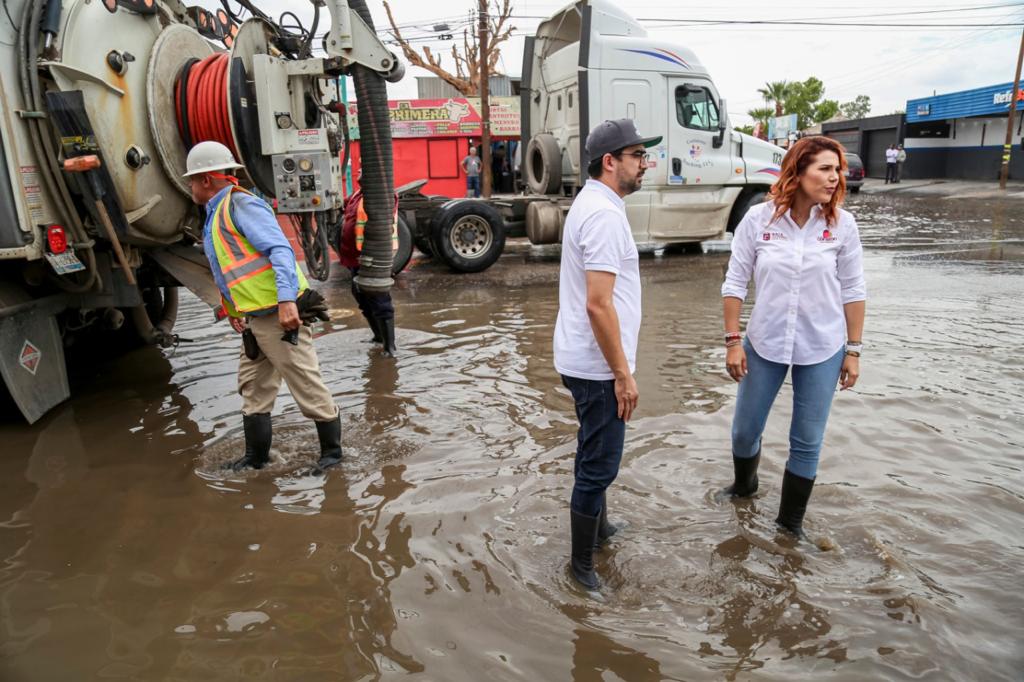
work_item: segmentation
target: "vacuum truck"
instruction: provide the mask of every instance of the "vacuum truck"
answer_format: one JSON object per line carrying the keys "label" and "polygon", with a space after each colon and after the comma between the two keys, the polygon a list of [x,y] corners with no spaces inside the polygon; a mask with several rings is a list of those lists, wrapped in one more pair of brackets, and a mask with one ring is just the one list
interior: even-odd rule
{"label": "vacuum truck", "polygon": [[[341,169],[347,126],[339,125],[338,79],[351,74],[360,104],[364,198],[368,219],[359,277],[363,288],[385,290],[391,285],[391,221],[394,193],[385,81],[402,78],[403,66],[377,37],[364,0],[316,0],[311,27],[279,23],[248,1],[227,2],[215,12],[171,0],[5,0],[0,22],[0,372],[10,398],[30,424],[70,395],[64,350],[82,336],[130,329],[144,342],[169,347],[179,342],[173,328],[182,285],[216,308],[221,302],[200,246],[205,212],[193,203],[184,174],[187,151],[199,141],[215,140],[228,146],[242,165],[241,182],[276,203],[281,219],[296,226],[311,276],[327,279],[329,233],[338,230],[342,212]],[[319,18],[324,4],[330,17]]]}

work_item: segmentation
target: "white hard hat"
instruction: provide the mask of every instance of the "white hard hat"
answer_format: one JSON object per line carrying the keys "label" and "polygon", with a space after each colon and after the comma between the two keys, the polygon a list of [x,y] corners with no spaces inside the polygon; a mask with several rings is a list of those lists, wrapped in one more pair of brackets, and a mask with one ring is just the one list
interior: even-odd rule
{"label": "white hard hat", "polygon": [[231,151],[223,144],[213,141],[204,141],[197,144],[189,151],[186,162],[186,172],[183,177],[209,172],[241,168],[241,165],[237,163]]}

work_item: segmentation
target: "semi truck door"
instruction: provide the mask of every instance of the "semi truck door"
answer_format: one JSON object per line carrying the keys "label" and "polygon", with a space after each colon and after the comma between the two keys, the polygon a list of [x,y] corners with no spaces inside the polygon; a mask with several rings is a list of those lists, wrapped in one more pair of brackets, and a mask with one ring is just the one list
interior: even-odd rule
{"label": "semi truck door", "polygon": [[668,184],[690,187],[709,186],[716,189],[729,180],[733,171],[730,153],[731,144],[727,132],[720,146],[714,147],[719,136],[719,124],[721,114],[718,110],[717,99],[706,81],[688,81],[684,79],[674,78],[669,80],[669,108]]}

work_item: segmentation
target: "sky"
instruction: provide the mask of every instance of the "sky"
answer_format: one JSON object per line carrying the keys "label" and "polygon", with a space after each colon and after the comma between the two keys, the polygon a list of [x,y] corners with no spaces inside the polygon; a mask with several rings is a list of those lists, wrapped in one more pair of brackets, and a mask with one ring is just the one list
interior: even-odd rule
{"label": "sky", "polygon": [[[1024,18],[1024,0],[865,0],[845,6],[816,0],[780,0],[771,3],[746,0],[676,0],[670,1],[632,0],[625,5],[653,37],[682,45],[694,51],[712,76],[721,96],[725,97],[733,126],[751,123],[747,110],[765,105],[757,90],[771,80],[799,81],[815,75],[825,83],[825,97],[844,102],[862,94],[871,97],[871,115],[886,115],[905,108],[906,100],[1013,81]],[[444,55],[442,65],[455,69],[449,53],[453,42],[441,40],[432,26],[446,22],[460,45],[463,27],[473,28],[471,14],[476,6],[475,0],[390,0],[391,9],[405,37]],[[513,37],[503,45],[499,69],[511,76],[520,76],[524,37],[532,34],[542,19],[569,3],[544,0],[513,0]],[[306,0],[253,0],[258,9],[276,18],[282,11],[291,10],[308,26],[311,22],[312,5]],[[416,98],[416,76],[432,75],[423,69],[408,67],[404,81],[387,85],[391,99]],[[883,26],[697,24],[693,21],[788,21],[875,24]],[[367,0],[379,34],[389,41],[388,23],[381,0]],[[215,0],[201,0],[210,9],[220,6]]]}

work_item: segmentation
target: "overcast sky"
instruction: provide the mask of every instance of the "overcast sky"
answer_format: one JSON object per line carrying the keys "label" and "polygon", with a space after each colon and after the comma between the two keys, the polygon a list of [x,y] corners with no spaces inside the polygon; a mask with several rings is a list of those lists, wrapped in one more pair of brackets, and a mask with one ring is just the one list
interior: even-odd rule
{"label": "overcast sky", "polygon": [[[705,0],[660,2],[633,0],[624,4],[654,37],[683,45],[694,51],[710,73],[727,104],[735,126],[749,122],[748,109],[764,105],[756,90],[770,80],[802,80],[815,75],[825,83],[826,97],[845,102],[862,93],[871,97],[873,116],[903,110],[908,99],[1012,81],[1022,30],[1006,24],[1024,24],[1024,0],[862,0],[847,7],[818,0],[798,1]],[[453,43],[437,39],[432,26],[447,22],[458,42],[476,4],[473,0],[391,0],[392,11],[404,35],[445,54]],[[502,48],[502,71],[512,76],[520,76],[524,35],[532,35],[542,16],[548,16],[568,3],[544,0],[514,0],[515,34]],[[839,22],[881,24],[885,26],[684,25],[695,20],[745,20]],[[308,25],[312,14],[311,5],[304,0],[253,0],[258,8],[275,17],[285,10],[292,10]],[[425,71],[410,67],[403,82],[388,85],[391,99],[416,97],[416,75],[430,75]],[[367,0],[379,32],[388,26],[381,0]],[[201,0],[209,9],[220,6],[213,0]],[[449,54],[442,64],[454,68]],[[930,24],[926,26],[898,26],[894,24]]]}

